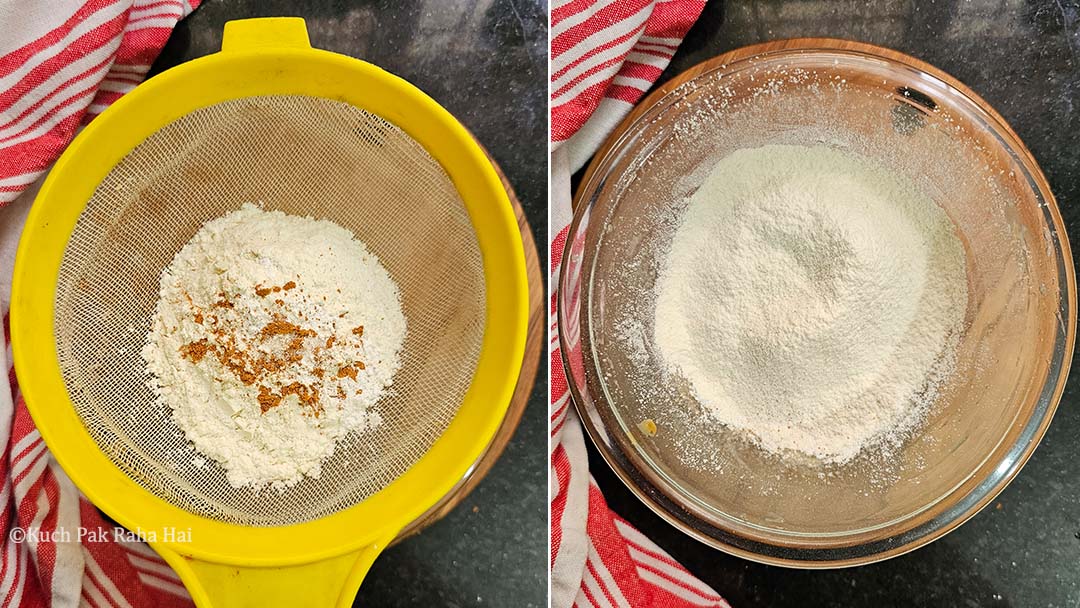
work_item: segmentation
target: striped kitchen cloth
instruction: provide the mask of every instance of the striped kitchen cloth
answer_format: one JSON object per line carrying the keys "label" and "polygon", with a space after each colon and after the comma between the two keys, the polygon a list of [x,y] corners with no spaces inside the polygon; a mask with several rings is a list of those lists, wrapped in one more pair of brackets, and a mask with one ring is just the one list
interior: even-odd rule
{"label": "striped kitchen cloth", "polygon": [[8,316],[14,255],[24,220],[42,177],[80,128],[142,80],[178,21],[197,7],[197,0],[0,0],[0,305],[3,311],[4,349],[0,350],[0,362],[8,372],[8,385],[0,388],[0,506],[0,596],[3,606],[169,607],[190,605],[192,600],[173,571],[146,545],[122,533],[81,495],[47,450],[25,406],[12,365]]}
{"label": "striped kitchen cloth", "polygon": [[[551,286],[555,287],[571,218],[570,175],[581,167],[660,75],[704,6],[704,0],[555,0],[551,17],[551,228]],[[583,607],[628,607],[639,608],[728,607],[727,602],[609,508],[589,472],[581,426],[569,402],[568,388],[559,353],[556,298],[553,294],[550,304],[549,346],[551,373],[551,604],[554,608]]]}

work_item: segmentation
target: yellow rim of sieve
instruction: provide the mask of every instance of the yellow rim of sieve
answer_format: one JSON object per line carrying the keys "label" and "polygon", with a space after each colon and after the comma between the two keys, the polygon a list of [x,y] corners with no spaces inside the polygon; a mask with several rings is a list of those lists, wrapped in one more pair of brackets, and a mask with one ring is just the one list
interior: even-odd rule
{"label": "yellow rim of sieve", "polygon": [[[179,554],[166,556],[173,565],[183,567],[183,557],[242,566],[284,566],[324,560],[369,546],[377,552],[404,526],[432,506],[463,477],[496,432],[508,406],[523,358],[528,314],[524,252],[516,220],[502,184],[487,157],[463,126],[438,104],[411,84],[374,66],[346,56],[310,48],[302,18],[272,18],[229,22],[225,28],[222,52],[189,62],[148,80],[107,109],[80,134],[53,167],[29,214],[16,257],[11,308],[11,331],[16,370],[30,413],[57,461],[92,502],[124,526],[155,538],[154,547]],[[355,506],[314,521],[278,527],[242,527],[198,516],[162,500],[125,475],[96,445],[69,400],[56,353],[53,323],[55,288],[66,244],[87,202],[108,172],[139,143],[167,124],[195,110],[228,100],[258,95],[308,95],[344,101],[392,122],[423,146],[443,167],[463,199],[479,241],[486,286],[486,321],[476,373],[458,411],[445,432],[416,464],[384,489]],[[357,568],[365,571],[374,555],[363,556]],[[190,529],[190,538],[168,537],[170,530],[183,533]],[[310,600],[314,588],[297,590]],[[352,572],[356,584],[364,572]]]}

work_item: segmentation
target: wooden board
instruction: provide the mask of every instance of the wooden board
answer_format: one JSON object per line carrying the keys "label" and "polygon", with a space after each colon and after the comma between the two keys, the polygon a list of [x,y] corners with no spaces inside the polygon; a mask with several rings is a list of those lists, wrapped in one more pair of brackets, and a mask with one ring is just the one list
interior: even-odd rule
{"label": "wooden board", "polygon": [[526,345],[520,375],[505,418],[491,442],[466,477],[461,481],[438,503],[403,529],[396,539],[395,543],[418,532],[439,520],[456,507],[485,476],[506,447],[517,427],[533,389],[543,348],[544,324],[544,287],[538,250],[529,224],[519,200],[504,173],[492,158],[492,163],[498,173],[513,206],[523,241],[529,288],[529,315]]}

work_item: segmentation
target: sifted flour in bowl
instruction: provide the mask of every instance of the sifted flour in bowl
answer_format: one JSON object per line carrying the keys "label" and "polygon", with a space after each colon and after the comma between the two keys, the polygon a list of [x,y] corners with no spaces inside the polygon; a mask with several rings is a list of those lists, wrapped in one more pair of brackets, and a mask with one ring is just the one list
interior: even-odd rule
{"label": "sifted flour in bowl", "polygon": [[861,157],[824,146],[773,145],[737,151],[721,160],[691,197],[677,227],[657,281],[654,340],[665,366],[686,379],[709,417],[743,433],[770,452],[796,451],[833,464],[849,461],[868,445],[897,440],[919,423],[953,366],[955,340],[963,328],[967,298],[964,250],[943,210],[908,181]]}
{"label": "sifted flour in bowl", "polygon": [[[347,230],[328,221],[294,216],[245,204],[241,209],[205,223],[161,274],[159,299],[142,355],[152,376],[148,383],[196,450],[222,464],[232,486],[284,488],[320,474],[321,462],[332,454],[339,438],[378,425],[381,417],[372,408],[393,382],[407,328],[396,285],[375,256]],[[197,465],[206,464],[201,456],[195,456]]]}

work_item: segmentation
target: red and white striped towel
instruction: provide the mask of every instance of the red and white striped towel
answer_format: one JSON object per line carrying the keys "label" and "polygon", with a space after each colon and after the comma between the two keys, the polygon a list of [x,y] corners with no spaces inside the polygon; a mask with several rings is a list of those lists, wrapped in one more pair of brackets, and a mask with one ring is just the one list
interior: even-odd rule
{"label": "red and white striped towel", "polygon": [[[552,182],[551,187],[551,284],[555,286],[571,217],[570,175],[581,167],[660,75],[704,6],[704,0],[556,0],[552,6],[551,65]],[[727,602],[609,508],[590,474],[581,426],[570,404],[567,383],[561,362],[557,334],[556,296],[550,301],[551,431],[551,604],[553,608],[584,607],[628,607],[639,608],[728,607]]]}
{"label": "red and white striped towel", "polygon": [[7,318],[14,254],[21,228],[41,177],[73,138],[77,130],[142,80],[178,21],[197,7],[197,0],[0,0],[0,305],[3,311],[4,350],[0,351],[0,364],[8,374],[8,387],[0,386],[0,554],[0,596],[3,606],[88,606],[95,607],[188,606],[192,600],[173,571],[147,545],[112,535],[114,525],[81,495],[47,450],[28,413],[13,370]]}

